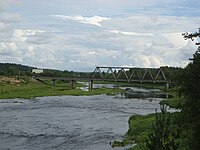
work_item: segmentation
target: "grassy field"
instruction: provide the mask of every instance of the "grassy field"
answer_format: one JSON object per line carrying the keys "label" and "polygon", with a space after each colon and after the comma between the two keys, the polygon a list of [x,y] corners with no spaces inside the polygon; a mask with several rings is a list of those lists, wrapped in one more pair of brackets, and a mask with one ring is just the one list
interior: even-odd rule
{"label": "grassy field", "polygon": [[[29,99],[36,97],[49,96],[53,96],[70,95],[77,96],[88,95],[92,95],[107,94],[109,95],[118,92],[123,91],[119,89],[112,89],[106,88],[96,89],[92,91],[83,91],[79,89],[71,89],[71,84],[69,83],[56,83],[56,86],[52,86],[49,81],[49,83],[45,84],[35,81],[28,79],[28,81],[22,80],[23,82],[18,83],[16,84],[6,80],[6,82],[4,81],[0,81],[0,99],[22,98]],[[75,87],[79,87],[82,85],[77,83],[73,86]]]}

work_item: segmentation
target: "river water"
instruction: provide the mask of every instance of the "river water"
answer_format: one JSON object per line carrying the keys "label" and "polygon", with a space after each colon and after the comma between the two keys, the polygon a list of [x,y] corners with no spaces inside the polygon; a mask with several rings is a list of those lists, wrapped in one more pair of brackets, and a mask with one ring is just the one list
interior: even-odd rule
{"label": "river water", "polygon": [[[128,97],[124,94],[118,94],[114,96],[101,95],[95,96],[67,96],[45,97],[41,97],[29,100],[20,99],[2,100],[0,102],[0,149],[3,150],[57,150],[122,150],[126,148],[112,148],[109,143],[109,142],[122,139],[128,128],[128,121],[129,117],[135,114],[145,114],[154,113],[156,108],[159,109],[159,103],[162,98],[152,97],[132,98]],[[142,90],[146,93],[153,93],[148,90]]]}

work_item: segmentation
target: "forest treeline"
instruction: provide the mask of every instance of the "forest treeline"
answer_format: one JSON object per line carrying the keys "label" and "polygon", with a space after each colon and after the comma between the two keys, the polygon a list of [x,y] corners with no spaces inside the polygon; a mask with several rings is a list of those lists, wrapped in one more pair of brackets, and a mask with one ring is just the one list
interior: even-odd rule
{"label": "forest treeline", "polygon": [[33,67],[31,67],[19,64],[7,63],[0,63],[0,75],[3,76],[18,76],[16,75],[30,76],[32,71]]}
{"label": "forest treeline", "polygon": [[[48,77],[80,77],[87,78],[91,77],[91,73],[93,72],[77,72],[65,70],[64,71],[60,70],[47,69],[43,69],[43,73],[38,74],[34,74],[32,73],[32,69],[38,69],[35,67],[27,66],[19,64],[7,63],[0,63],[0,76],[32,76],[34,75]],[[163,66],[165,67],[161,67],[164,72],[166,77],[168,78],[166,79],[174,82],[177,82],[178,78],[177,77],[178,74],[181,74],[183,69],[179,67],[173,67]]]}
{"label": "forest treeline", "polygon": [[[0,63],[0,76],[32,76],[36,74],[32,73],[33,68],[34,69],[38,69],[35,67],[33,67],[20,64],[8,63]],[[43,69],[43,73],[37,74],[37,75],[42,76],[49,77],[67,77],[85,75],[83,76],[88,76],[88,73],[75,72],[66,70],[62,71],[61,70],[49,69]]]}

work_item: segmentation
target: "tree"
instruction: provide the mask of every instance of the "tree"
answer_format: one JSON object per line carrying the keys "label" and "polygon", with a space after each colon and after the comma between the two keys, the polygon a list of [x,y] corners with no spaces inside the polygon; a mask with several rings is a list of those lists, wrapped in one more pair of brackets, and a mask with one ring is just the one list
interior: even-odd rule
{"label": "tree", "polygon": [[166,108],[168,108],[164,105],[161,105],[161,113],[157,113],[157,110],[156,113],[156,120],[154,124],[152,126],[152,130],[149,134],[147,139],[146,140],[146,146],[148,150],[177,150],[179,144],[176,140],[179,135],[177,130],[172,126],[172,122],[170,117],[170,113],[167,112]]}
{"label": "tree", "polygon": [[[182,111],[184,115],[185,120],[185,124],[189,132],[190,137],[188,138],[189,140],[189,149],[192,150],[199,150],[200,146],[200,98],[200,43],[196,43],[198,46],[197,50],[193,56],[192,62],[188,64],[189,65],[185,68],[185,72],[183,76],[182,87],[182,92],[186,100],[183,106]],[[193,33],[183,33],[184,40],[185,39],[189,39],[194,40],[194,38],[196,38],[200,37],[200,29],[199,27],[199,32]]]}

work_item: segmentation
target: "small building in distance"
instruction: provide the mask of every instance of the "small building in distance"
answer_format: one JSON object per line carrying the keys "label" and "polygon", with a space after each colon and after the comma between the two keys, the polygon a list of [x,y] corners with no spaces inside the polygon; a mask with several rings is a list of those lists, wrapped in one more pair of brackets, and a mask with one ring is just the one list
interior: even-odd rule
{"label": "small building in distance", "polygon": [[43,69],[32,69],[32,75],[33,73],[38,74],[43,73]]}

